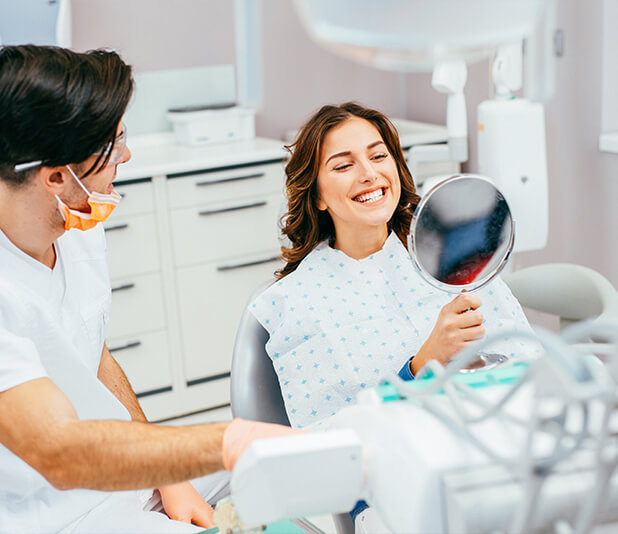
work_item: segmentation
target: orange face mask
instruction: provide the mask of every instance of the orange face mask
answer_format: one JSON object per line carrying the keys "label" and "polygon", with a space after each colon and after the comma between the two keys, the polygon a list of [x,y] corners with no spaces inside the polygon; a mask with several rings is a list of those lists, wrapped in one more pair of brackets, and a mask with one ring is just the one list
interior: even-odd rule
{"label": "orange face mask", "polygon": [[68,170],[88,196],[87,202],[91,208],[90,213],[86,213],[76,210],[71,209],[63,203],[56,194],[56,198],[59,204],[59,210],[65,222],[65,230],[69,230],[75,228],[84,231],[92,228],[98,223],[106,220],[121,200],[121,196],[113,190],[111,194],[104,194],[96,192],[89,192],[85,187],[71,168],[67,165]]}

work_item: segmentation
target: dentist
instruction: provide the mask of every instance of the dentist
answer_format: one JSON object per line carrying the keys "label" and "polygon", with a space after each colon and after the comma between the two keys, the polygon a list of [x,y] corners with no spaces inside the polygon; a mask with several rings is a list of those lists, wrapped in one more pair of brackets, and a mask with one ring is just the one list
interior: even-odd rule
{"label": "dentist", "polygon": [[230,469],[251,440],[289,433],[285,427],[242,421],[185,427],[149,425],[122,370],[105,346],[104,337],[111,299],[103,228],[98,223],[106,219],[121,199],[113,188],[117,167],[131,158],[122,118],[133,90],[132,71],[115,52],[93,51],[83,54],[52,47],[20,46],[0,48],[0,533],[61,532],[142,533],[197,532],[212,525],[212,509],[201,495],[213,502],[228,492],[229,475],[221,469]]}

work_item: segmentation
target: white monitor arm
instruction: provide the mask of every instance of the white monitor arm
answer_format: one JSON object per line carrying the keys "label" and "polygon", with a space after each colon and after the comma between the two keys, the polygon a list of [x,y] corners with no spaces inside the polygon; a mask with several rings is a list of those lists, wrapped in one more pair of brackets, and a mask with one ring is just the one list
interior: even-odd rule
{"label": "white monitor arm", "polygon": [[522,85],[523,55],[523,45],[522,40],[507,44],[497,47],[497,53],[493,63],[492,71],[492,75],[495,88],[495,95],[496,99],[504,99],[512,97],[513,92],[521,89]]}
{"label": "white monitor arm", "polygon": [[447,124],[450,159],[459,162],[465,162],[468,158],[467,133],[467,115],[466,104],[463,90],[467,80],[467,68],[464,60],[448,60],[437,63],[433,70],[432,85],[435,90],[448,95],[447,108]]}

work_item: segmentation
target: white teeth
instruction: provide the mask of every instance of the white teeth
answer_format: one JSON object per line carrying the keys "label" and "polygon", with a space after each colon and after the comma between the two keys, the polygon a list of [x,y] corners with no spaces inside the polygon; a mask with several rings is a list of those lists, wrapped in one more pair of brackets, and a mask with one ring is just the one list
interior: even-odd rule
{"label": "white teeth", "polygon": [[355,197],[353,200],[358,202],[365,203],[369,203],[374,202],[380,199],[384,196],[383,189],[381,188],[372,192]]}

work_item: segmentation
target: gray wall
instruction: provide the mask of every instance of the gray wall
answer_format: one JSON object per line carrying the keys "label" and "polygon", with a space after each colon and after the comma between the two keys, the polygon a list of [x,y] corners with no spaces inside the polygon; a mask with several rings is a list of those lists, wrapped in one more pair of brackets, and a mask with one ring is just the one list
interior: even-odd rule
{"label": "gray wall", "polygon": [[[602,126],[602,92],[607,102],[612,90],[603,89],[603,27],[615,28],[618,21],[604,22],[604,16],[618,17],[615,0],[559,0],[558,23],[565,33],[565,56],[557,61],[556,96],[546,105],[547,139],[550,197],[550,225],[549,244],[544,251],[520,254],[516,261],[520,266],[553,261],[576,262],[598,270],[618,286],[618,212],[614,207],[618,194],[618,154],[604,154],[597,149]],[[357,100],[380,109],[389,115],[440,123],[445,121],[445,97],[431,90],[429,74],[399,74],[379,71],[353,64],[330,54],[311,42],[301,26],[289,0],[263,0],[264,70],[264,103],[257,119],[257,135],[280,138],[286,130],[298,127],[311,111],[325,103]],[[144,71],[234,62],[233,1],[226,0],[73,0],[74,48],[81,49],[103,46],[118,48],[137,71]],[[471,138],[469,170],[476,170],[475,107],[489,95],[488,63],[484,62],[469,66],[469,80],[466,88]],[[605,51],[615,57],[615,50]]]}
{"label": "gray wall", "polygon": [[[546,262],[571,262],[589,266],[601,272],[618,287],[618,213],[614,206],[618,200],[618,154],[601,153],[598,148],[598,139],[602,129],[602,120],[608,109],[602,110],[603,76],[603,25],[614,31],[618,22],[617,0],[559,0],[558,24],[565,34],[565,55],[556,62],[556,95],[545,105],[550,203],[550,229],[548,247],[542,251],[519,254],[516,260],[520,266]],[[407,115],[424,120],[440,120],[444,107],[443,97],[430,88],[430,75],[408,75]],[[471,170],[476,170],[476,140],[473,134],[476,130],[476,106],[489,95],[489,64],[484,62],[470,67],[466,91],[470,138],[470,160],[466,166]],[[604,76],[614,80],[613,90],[618,89],[618,79],[615,62],[604,62],[614,68]],[[605,50],[607,58],[616,58],[616,49]]]}
{"label": "gray wall", "polygon": [[117,49],[128,62],[132,64],[137,72],[201,66],[234,62],[234,13],[233,0],[72,0],[73,49],[82,50],[102,47]]}

